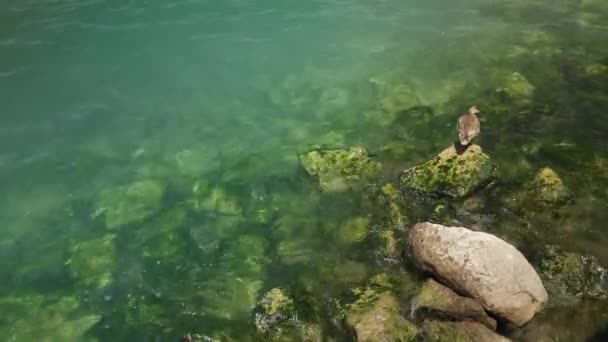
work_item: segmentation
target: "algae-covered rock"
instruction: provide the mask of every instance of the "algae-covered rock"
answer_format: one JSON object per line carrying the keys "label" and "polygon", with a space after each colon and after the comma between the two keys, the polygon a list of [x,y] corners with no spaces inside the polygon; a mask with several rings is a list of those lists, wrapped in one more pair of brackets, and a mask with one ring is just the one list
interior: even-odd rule
{"label": "algae-covered rock", "polygon": [[211,149],[185,149],[175,154],[174,158],[176,166],[180,172],[187,175],[198,176],[206,172],[211,171],[219,167],[219,160],[215,150]]}
{"label": "algae-covered rock", "polygon": [[585,256],[569,252],[565,252],[556,246],[549,246],[546,251],[546,255],[540,265],[540,275],[543,279],[550,293],[557,296],[563,300],[588,298],[597,299],[604,299],[608,297],[608,271],[594,256]]}
{"label": "algae-covered rock", "polygon": [[296,315],[296,309],[293,301],[285,291],[278,288],[274,288],[265,294],[262,299],[258,303],[258,311],[255,315],[255,325],[259,333],[266,333],[278,329],[281,324],[283,324]]}
{"label": "algae-covered rock", "polygon": [[380,233],[380,237],[382,245],[382,252],[384,257],[394,259],[399,259],[403,252],[402,248],[393,230],[386,230]]}
{"label": "algae-covered rock", "polygon": [[433,342],[506,342],[511,340],[497,334],[480,323],[468,321],[460,322],[436,321],[425,321],[422,325],[422,332],[424,337],[424,341]]}
{"label": "algae-covered rock", "polygon": [[192,207],[195,211],[209,212],[226,216],[240,216],[243,211],[234,197],[230,196],[225,189],[219,186],[211,187],[204,181],[196,181],[192,188],[192,197],[190,200]]}
{"label": "algae-covered rock", "polygon": [[279,288],[274,288],[266,293],[258,303],[256,308],[255,319],[255,325],[258,332],[265,340],[278,342],[279,341],[296,341],[317,342],[322,340],[321,330],[319,325],[298,320],[298,314],[293,300],[287,291]]}
{"label": "algae-covered rock", "polygon": [[350,219],[343,223],[336,229],[334,233],[336,241],[342,245],[348,245],[354,243],[359,242],[365,239],[368,233],[370,221],[368,217],[359,216]]}
{"label": "algae-covered rock", "polygon": [[341,192],[356,189],[370,181],[381,170],[381,164],[375,161],[370,158],[366,149],[362,147],[352,147],[348,149],[318,150],[310,151],[299,155],[300,162],[308,174],[318,178],[319,186],[323,192]]}
{"label": "algae-covered rock", "polygon": [[357,300],[346,307],[345,318],[346,324],[354,330],[358,341],[415,341],[417,333],[415,325],[403,318],[400,312],[400,306],[398,300],[392,291],[386,275],[381,274],[374,277],[366,288],[352,290],[357,296]]}
{"label": "algae-covered rock", "polygon": [[102,190],[96,196],[96,215],[104,215],[106,228],[115,229],[131,224],[139,223],[152,216],[162,209],[162,202],[166,187],[164,183],[151,179],[138,181],[130,184],[110,188]]}
{"label": "algae-covered rock", "polygon": [[572,195],[569,189],[565,185],[557,173],[552,169],[548,167],[545,167],[538,172],[530,184],[530,190],[535,200],[540,203],[546,205],[557,205],[566,203],[572,199]]}
{"label": "algae-covered rock", "polygon": [[380,102],[383,110],[384,111],[391,114],[395,114],[420,104],[421,102],[414,90],[411,86],[402,84],[391,86],[385,87],[383,97]]}
{"label": "algae-covered rock", "polygon": [[526,104],[530,102],[535,90],[534,85],[530,83],[525,76],[518,72],[512,72],[501,76],[499,80],[499,85],[496,90],[498,93],[506,95],[511,100],[520,104]]}
{"label": "algae-covered rock", "polygon": [[407,190],[430,194],[438,194],[458,198],[465,196],[477,189],[486,185],[496,177],[497,167],[478,145],[472,145],[463,153],[458,155],[454,146],[448,147],[433,159],[421,165],[416,166],[406,170],[400,175],[401,186]]}
{"label": "algae-covered rock", "polygon": [[70,274],[79,286],[87,288],[99,289],[107,286],[113,281],[113,274],[116,264],[116,259],[115,234],[109,234],[101,237],[85,241],[79,242],[71,246],[69,252],[69,259],[65,262]]}
{"label": "algae-covered rock", "polygon": [[459,295],[454,291],[432,279],[428,279],[424,284],[420,293],[413,301],[412,308],[412,315],[418,320],[423,320],[427,317],[434,317],[439,319],[475,321],[485,325],[488,329],[495,330],[497,322],[487,314],[485,310],[481,304],[473,299]]}
{"label": "algae-covered rock", "polygon": [[85,314],[79,307],[79,302],[76,298],[68,297],[52,298],[46,295],[34,294],[24,294],[15,296],[8,296],[0,298],[0,311],[2,315],[0,322],[0,340],[6,341],[96,341],[85,336],[86,332],[101,320],[101,315]]}

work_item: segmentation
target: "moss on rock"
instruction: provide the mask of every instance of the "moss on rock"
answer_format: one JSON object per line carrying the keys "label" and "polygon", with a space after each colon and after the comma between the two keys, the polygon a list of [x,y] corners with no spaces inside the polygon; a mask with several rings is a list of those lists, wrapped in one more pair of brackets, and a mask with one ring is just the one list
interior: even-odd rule
{"label": "moss on rock", "polygon": [[480,341],[489,342],[505,342],[510,340],[497,334],[480,323],[474,322],[459,322],[437,321],[425,321],[422,325],[422,330],[425,341],[432,342],[476,342]]}
{"label": "moss on rock", "polygon": [[298,314],[293,300],[287,291],[279,288],[274,288],[267,292],[257,304],[255,316],[255,325],[258,332],[265,340],[278,342],[279,341],[306,341],[314,342],[322,340],[321,327],[317,324],[304,322],[298,319]]}
{"label": "moss on rock", "polygon": [[147,179],[124,185],[101,190],[96,197],[96,213],[104,216],[106,227],[110,229],[117,229],[130,224],[139,223],[152,216],[162,209],[162,201],[167,187],[164,183],[151,179]]}
{"label": "moss on rock", "polygon": [[113,281],[113,274],[116,264],[115,234],[107,234],[107,235],[97,238],[80,242],[72,245],[69,250],[69,258],[65,263],[71,276],[76,282],[78,286],[87,289],[99,289],[107,286]]}
{"label": "moss on rock", "polygon": [[342,192],[359,188],[378,174],[381,169],[381,164],[375,161],[370,158],[366,149],[362,147],[352,147],[348,149],[318,150],[313,150],[299,155],[300,162],[308,174],[318,178],[319,186],[323,192]]}
{"label": "moss on rock", "polygon": [[483,324],[491,330],[495,330],[497,324],[495,320],[488,315],[482,305],[478,302],[471,298],[461,296],[452,290],[432,279],[428,279],[424,284],[418,296],[414,299],[412,307],[412,315],[418,319],[424,319],[427,317],[432,317],[440,319],[459,320],[469,320],[476,321]]}
{"label": "moss on rock", "polygon": [[336,241],[342,245],[349,245],[364,240],[368,234],[370,221],[368,217],[359,216],[358,217],[354,217],[341,224],[334,232]]}
{"label": "moss on rock", "polygon": [[572,194],[568,188],[564,184],[562,180],[554,170],[548,167],[545,167],[538,172],[530,184],[530,190],[535,200],[539,203],[545,205],[557,205],[569,202],[572,198]]}
{"label": "moss on rock", "polygon": [[565,252],[556,246],[548,246],[545,257],[541,263],[539,272],[551,294],[565,300],[581,298],[585,298],[604,299],[608,297],[608,270],[603,266],[599,262],[595,257],[589,256],[583,256],[575,253]]}
{"label": "moss on rock", "polygon": [[354,330],[358,341],[416,341],[417,331],[415,325],[402,317],[400,313],[400,306],[397,297],[392,293],[387,275],[381,274],[376,276],[370,281],[370,285],[366,288],[352,290],[357,296],[357,300],[346,307],[345,318],[346,324]]}
{"label": "moss on rock", "polygon": [[491,161],[490,157],[483,153],[481,147],[477,145],[472,145],[463,153],[458,155],[454,146],[448,147],[433,159],[421,165],[416,166],[406,170],[400,176],[401,185],[404,189],[421,193],[445,195],[455,198],[464,197],[479,188],[484,186],[496,178],[497,168],[495,164]]}
{"label": "moss on rock", "polygon": [[499,85],[496,90],[498,93],[506,95],[509,99],[519,104],[526,104],[530,102],[534,93],[535,89],[534,85],[530,83],[525,76],[518,72],[513,72],[502,75],[499,79]]}
{"label": "moss on rock", "polygon": [[0,323],[0,339],[4,341],[95,341],[95,339],[86,337],[86,332],[101,320],[101,315],[84,314],[80,309],[80,302],[74,297],[51,298],[47,295],[35,294],[22,294],[14,296],[8,296],[0,298],[0,310],[3,314]]}

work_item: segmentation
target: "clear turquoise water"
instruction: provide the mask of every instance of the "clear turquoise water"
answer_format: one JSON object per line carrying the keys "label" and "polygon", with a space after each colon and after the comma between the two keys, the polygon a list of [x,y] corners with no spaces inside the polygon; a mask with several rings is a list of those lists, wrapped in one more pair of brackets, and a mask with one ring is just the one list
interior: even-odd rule
{"label": "clear turquoise water", "polygon": [[[605,7],[582,7],[577,1],[538,1],[524,8],[518,1],[501,4],[477,1],[6,1],[0,6],[0,301],[12,314],[0,323],[0,337],[28,341],[44,336],[52,340],[78,335],[77,327],[90,327],[88,335],[99,340],[170,340],[189,332],[212,334],[223,332],[238,340],[251,337],[251,306],[264,291],[275,286],[288,287],[313,298],[323,318],[330,314],[323,311],[324,301],[362,283],[373,273],[393,266],[381,263],[370,241],[351,241],[351,231],[339,229],[353,217],[369,215],[358,194],[322,195],[301,169],[296,154],[315,146],[343,147],[363,144],[387,165],[386,180],[392,180],[402,168],[426,160],[453,140],[454,119],[471,102],[495,106],[483,88],[494,80],[493,69],[523,72],[537,88],[533,105],[513,103],[512,107],[534,107],[534,117],[506,109],[485,121],[480,142],[505,170],[505,180],[514,181],[538,167],[551,165],[572,185],[579,201],[565,216],[538,223],[549,235],[564,237],[564,246],[608,260],[603,223],[608,218],[607,100],[605,71],[584,73],[585,65],[607,65]],[[104,228],[103,210],[97,199],[103,190],[151,178],[168,184],[162,207],[144,221],[116,230]],[[434,108],[434,115],[384,116],[378,106],[382,99],[374,85],[395,82],[391,77],[416,86],[420,104]],[[90,267],[111,279],[102,285],[87,283],[78,272]],[[79,258],[98,260],[104,267],[86,265],[76,271],[72,263]],[[215,200],[212,210],[194,210],[192,202]],[[98,242],[115,234],[109,245]],[[87,316],[93,324],[76,320]]]}

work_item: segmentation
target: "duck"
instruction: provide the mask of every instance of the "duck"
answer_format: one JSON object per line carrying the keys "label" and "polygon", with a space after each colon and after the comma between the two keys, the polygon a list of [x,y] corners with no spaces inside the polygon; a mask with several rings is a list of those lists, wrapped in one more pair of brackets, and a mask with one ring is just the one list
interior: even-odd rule
{"label": "duck", "polygon": [[479,134],[480,130],[480,122],[477,116],[481,111],[474,105],[469,108],[467,113],[460,116],[457,123],[457,128],[459,137],[459,141],[462,146],[468,146],[473,139]]}

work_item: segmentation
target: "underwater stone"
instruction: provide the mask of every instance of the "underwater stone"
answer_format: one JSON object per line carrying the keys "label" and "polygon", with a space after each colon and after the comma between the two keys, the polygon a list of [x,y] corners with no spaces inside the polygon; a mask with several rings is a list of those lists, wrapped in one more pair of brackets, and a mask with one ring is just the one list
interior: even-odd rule
{"label": "underwater stone", "polygon": [[337,242],[343,245],[348,245],[354,243],[359,242],[365,239],[368,233],[370,220],[366,217],[358,216],[360,217],[355,217],[348,220],[342,224],[340,226],[335,232],[335,237]]}
{"label": "underwater stone", "polygon": [[420,104],[420,100],[411,86],[400,84],[399,85],[388,87],[385,91],[384,97],[380,101],[382,109],[386,112],[390,114],[395,114]]}
{"label": "underwater stone", "polygon": [[401,317],[399,303],[394,294],[390,291],[377,292],[375,288],[369,287],[359,292],[359,299],[348,307],[346,314],[346,324],[356,331],[357,341],[363,342],[366,341],[401,341],[405,342],[410,341],[416,341],[417,330],[414,324]]}
{"label": "underwater stone", "polygon": [[401,186],[407,190],[412,190],[416,192],[445,195],[455,198],[463,197],[480,188],[486,185],[496,178],[497,171],[497,167],[478,145],[470,145],[468,149],[459,156],[453,146],[448,147],[433,159],[421,165],[416,166],[406,170],[401,174],[400,178]]}
{"label": "underwater stone", "polygon": [[530,102],[531,98],[534,93],[535,89],[534,85],[529,82],[525,76],[518,72],[512,72],[501,77],[499,81],[499,87],[495,90],[499,93],[504,94],[516,103],[525,104]]}
{"label": "underwater stone", "polygon": [[152,216],[162,209],[162,202],[166,188],[165,184],[155,180],[149,179],[139,181],[126,185],[114,187],[102,190],[96,195],[96,213],[98,212],[105,217],[106,227],[110,229],[116,229],[130,224],[139,223]]}
{"label": "underwater stone", "polygon": [[390,230],[384,230],[380,235],[382,243],[382,250],[384,257],[394,259],[399,259],[403,252],[399,243],[395,235],[394,231]]}
{"label": "underwater stone", "polygon": [[348,149],[318,150],[310,151],[299,155],[300,162],[308,174],[318,178],[319,186],[323,192],[342,192],[355,189],[365,184],[379,172],[381,168],[381,164],[370,159],[367,150],[362,147],[352,147]]}
{"label": "underwater stone", "polygon": [[293,301],[285,291],[278,288],[274,288],[265,294],[261,300],[257,303],[258,310],[255,314],[255,324],[258,331],[259,332],[264,334],[277,329],[283,324],[296,315],[296,309]]}
{"label": "underwater stone", "polygon": [[174,158],[177,166],[180,172],[187,175],[198,176],[206,172],[214,170],[219,167],[219,161],[215,151],[207,149],[186,149],[175,154]]}
{"label": "underwater stone", "polygon": [[572,199],[572,195],[559,176],[554,170],[548,167],[545,167],[536,174],[530,185],[531,192],[536,200],[541,203],[547,205],[557,205],[566,203]]}
{"label": "underwater stone", "polygon": [[433,342],[507,342],[511,340],[497,334],[480,323],[468,321],[459,322],[439,321],[425,321],[422,325],[422,334],[424,338],[424,341]]}
{"label": "underwater stone", "polygon": [[255,312],[255,325],[258,332],[266,341],[293,341],[320,342],[322,339],[321,329],[319,325],[305,322],[297,319],[298,315],[294,302],[290,296],[285,290],[278,288],[274,288],[266,293],[257,304]]}
{"label": "underwater stone", "polygon": [[412,315],[417,320],[423,320],[426,318],[432,318],[452,320],[475,321],[485,325],[488,329],[496,330],[497,322],[487,314],[482,305],[478,302],[470,298],[462,296],[431,278],[425,282],[419,295],[413,300],[412,307]]}
{"label": "underwater stone", "polygon": [[65,263],[72,278],[76,281],[78,286],[82,286],[85,288],[99,289],[107,286],[113,281],[113,274],[116,264],[115,234],[109,234],[101,237],[77,243],[70,247],[69,254],[69,258]]}
{"label": "underwater stone", "polygon": [[5,341],[92,341],[85,337],[88,330],[94,326],[102,319],[101,315],[86,314],[80,310],[78,298],[70,297],[63,297],[55,298],[51,296],[31,293],[12,296],[0,297],[0,312],[2,312],[2,320],[0,324],[0,340]]}
{"label": "underwater stone", "polygon": [[548,299],[547,293],[539,276],[523,255],[516,248],[497,237],[488,233],[472,231],[463,227],[449,227],[428,223],[417,223],[409,232],[409,241],[413,255],[421,268],[431,273],[450,288],[480,302],[485,309],[516,327],[522,326],[543,308]]}
{"label": "underwater stone", "polygon": [[585,256],[570,252],[565,252],[556,246],[547,246],[546,255],[540,265],[540,275],[544,280],[550,293],[564,300],[573,299],[603,299],[608,298],[608,269],[599,263],[599,261],[594,256]]}

